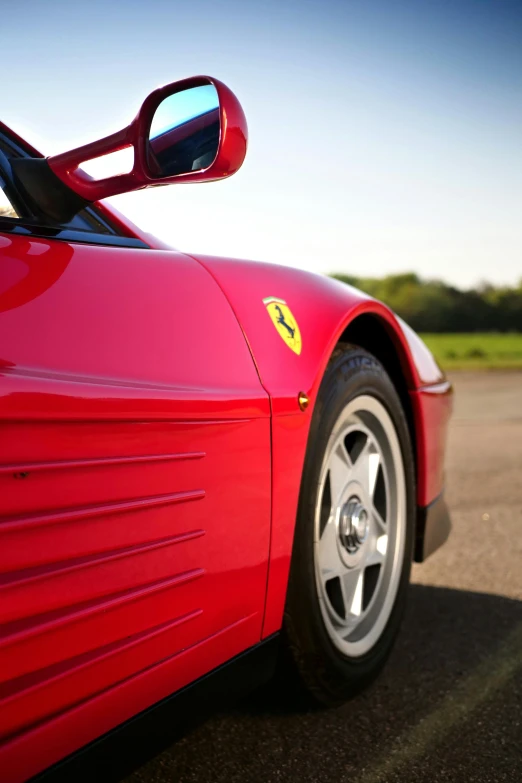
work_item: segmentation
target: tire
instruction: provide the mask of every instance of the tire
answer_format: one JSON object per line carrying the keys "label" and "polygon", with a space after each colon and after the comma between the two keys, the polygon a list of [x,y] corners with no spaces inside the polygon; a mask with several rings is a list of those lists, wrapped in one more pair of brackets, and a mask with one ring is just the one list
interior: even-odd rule
{"label": "tire", "polygon": [[283,628],[287,658],[299,681],[316,703],[331,706],[342,703],[368,685],[381,670],[392,648],[404,611],[413,553],[415,510],[414,460],[407,422],[395,387],[377,359],[363,349],[345,344],[337,348],[330,361],[320,388],[311,424],[301,486]]}

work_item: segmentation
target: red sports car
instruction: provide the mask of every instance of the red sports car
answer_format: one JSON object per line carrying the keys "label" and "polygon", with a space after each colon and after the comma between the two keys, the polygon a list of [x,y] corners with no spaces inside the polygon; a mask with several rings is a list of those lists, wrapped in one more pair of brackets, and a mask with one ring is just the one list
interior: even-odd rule
{"label": "red sports car", "polygon": [[[177,727],[216,696],[235,694],[269,679],[276,665],[286,666],[317,703],[337,705],[369,682],[382,667],[397,634],[406,598],[411,560],[422,561],[445,541],[451,527],[443,496],[443,460],[452,389],[421,340],[383,304],[332,279],[287,267],[175,252],[98,201],[121,192],[162,184],[216,180],[236,172],[246,153],[248,127],[235,95],[217,79],[195,77],[155,90],[128,128],[81,148],[46,159],[5,126],[0,126],[0,776],[2,783],[29,780],[96,781],[120,775],[169,743]],[[93,180],[80,167],[83,162],[126,148],[134,150],[131,171]]]}

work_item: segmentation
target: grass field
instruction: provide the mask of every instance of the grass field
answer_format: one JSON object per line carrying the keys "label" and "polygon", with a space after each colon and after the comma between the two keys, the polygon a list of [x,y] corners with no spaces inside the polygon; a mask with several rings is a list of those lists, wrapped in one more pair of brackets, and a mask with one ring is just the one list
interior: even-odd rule
{"label": "grass field", "polygon": [[480,369],[490,370],[497,369],[522,369],[522,333],[468,333],[456,334],[425,334],[421,335],[442,368],[446,370],[465,369],[475,370]]}

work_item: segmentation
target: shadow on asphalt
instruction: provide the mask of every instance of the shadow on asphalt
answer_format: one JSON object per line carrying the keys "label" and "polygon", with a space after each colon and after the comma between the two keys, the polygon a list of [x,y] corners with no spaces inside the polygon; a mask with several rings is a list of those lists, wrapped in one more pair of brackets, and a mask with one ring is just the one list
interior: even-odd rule
{"label": "shadow on asphalt", "polygon": [[[374,685],[366,692],[379,696],[394,689],[394,703],[403,707],[409,692],[415,694],[419,718],[427,710],[424,701],[431,702],[434,696],[455,686],[458,680],[471,674],[482,661],[489,658],[522,620],[522,602],[496,596],[421,585],[411,585],[406,614],[394,650],[386,667]],[[247,714],[300,714],[317,710],[307,708],[307,703],[283,683],[275,681],[261,690],[254,693],[242,702],[239,708]],[[349,702],[350,712],[354,711],[362,698],[358,697]]]}
{"label": "shadow on asphalt", "polygon": [[382,781],[522,781],[522,682],[522,602],[495,596],[412,584],[404,623],[390,660],[374,685],[344,706],[333,710],[307,710],[276,683],[250,696],[232,710],[211,718],[129,779],[133,781],[225,782],[240,781],[305,781],[367,783]]}

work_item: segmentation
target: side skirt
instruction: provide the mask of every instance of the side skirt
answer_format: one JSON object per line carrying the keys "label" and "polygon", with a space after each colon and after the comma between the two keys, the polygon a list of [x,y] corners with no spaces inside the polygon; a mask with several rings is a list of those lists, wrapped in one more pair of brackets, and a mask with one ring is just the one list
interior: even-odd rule
{"label": "side skirt", "polygon": [[279,644],[278,632],[196,681],[137,715],[35,777],[31,778],[32,783],[90,783],[109,783],[118,781],[161,752],[192,726],[200,722],[218,707],[222,709],[269,680],[275,671]]}

